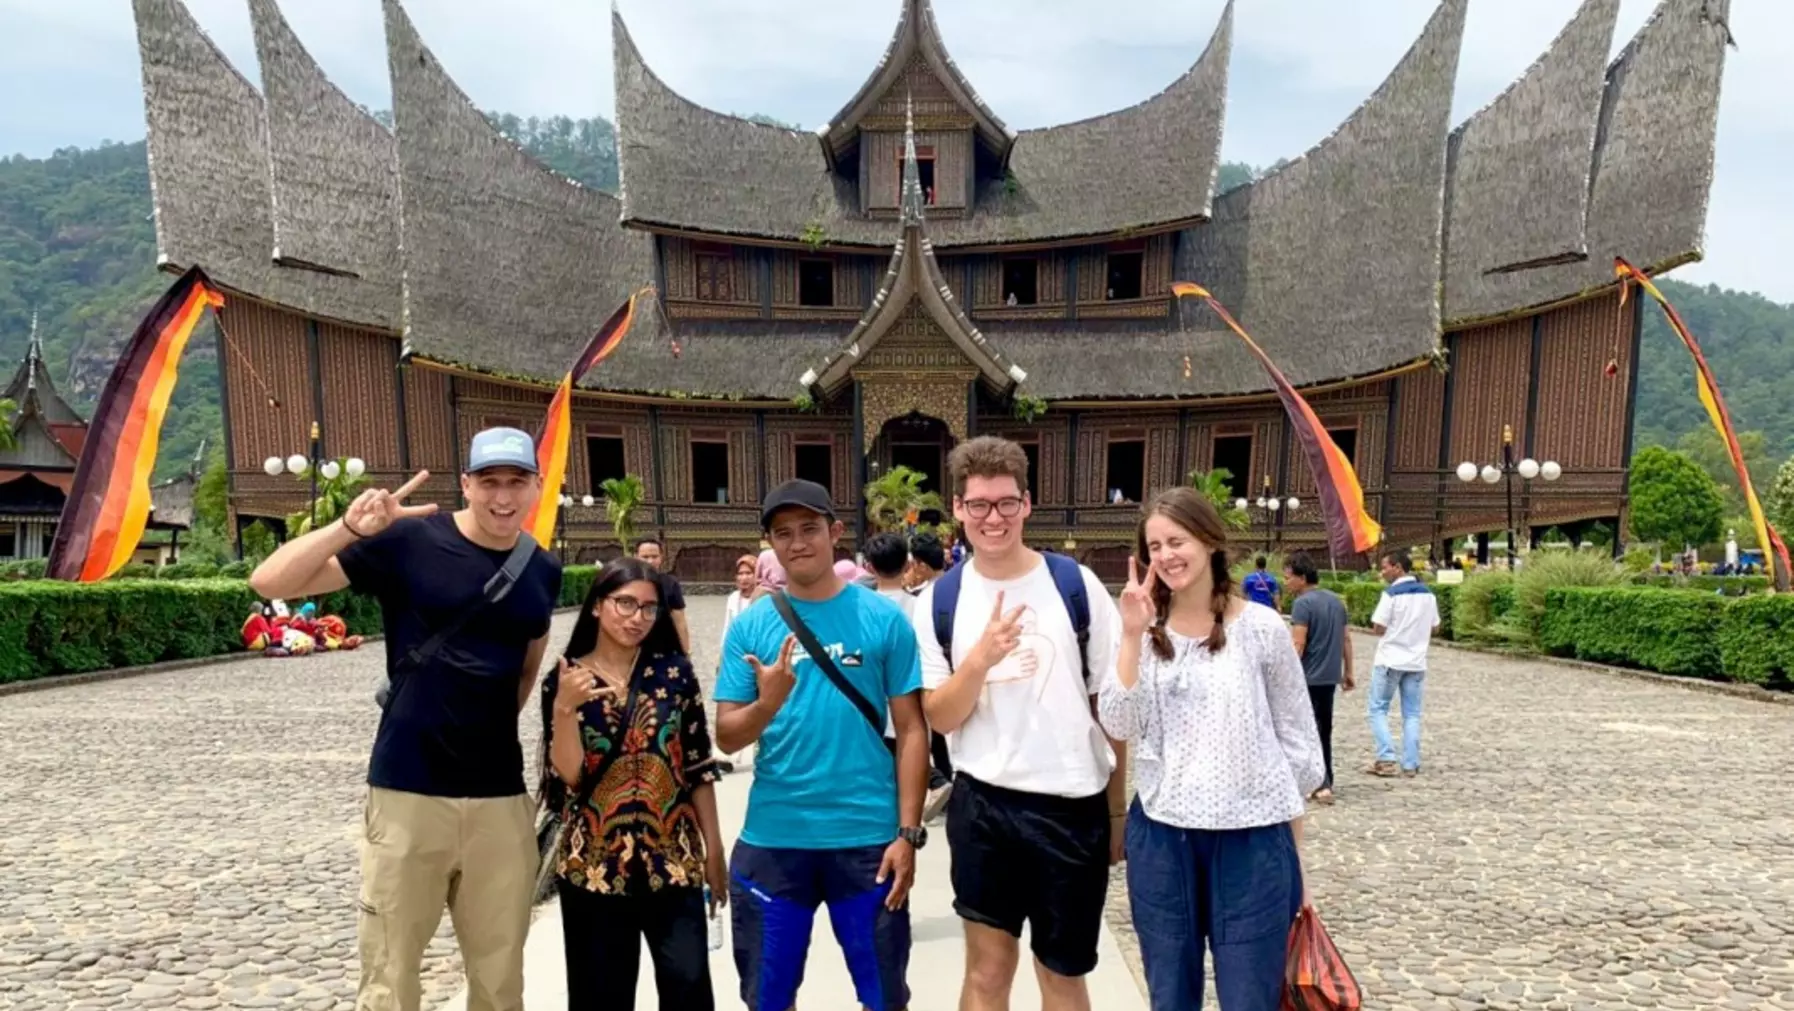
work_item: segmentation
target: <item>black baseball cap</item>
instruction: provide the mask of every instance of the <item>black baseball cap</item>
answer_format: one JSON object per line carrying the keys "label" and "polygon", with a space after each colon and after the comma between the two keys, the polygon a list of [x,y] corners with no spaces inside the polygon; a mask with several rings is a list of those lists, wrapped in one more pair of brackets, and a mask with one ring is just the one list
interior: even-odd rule
{"label": "black baseball cap", "polygon": [[761,518],[763,531],[769,530],[771,519],[778,510],[790,507],[804,508],[834,521],[837,517],[827,489],[817,483],[800,479],[793,479],[782,484],[770,491],[763,501]]}

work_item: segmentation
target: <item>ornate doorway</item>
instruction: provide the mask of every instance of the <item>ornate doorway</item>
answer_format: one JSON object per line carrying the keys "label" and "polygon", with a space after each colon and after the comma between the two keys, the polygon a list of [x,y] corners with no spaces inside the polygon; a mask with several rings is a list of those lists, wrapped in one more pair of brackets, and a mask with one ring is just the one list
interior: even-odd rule
{"label": "ornate doorway", "polygon": [[939,419],[914,411],[891,419],[884,424],[872,446],[868,463],[870,480],[875,480],[901,465],[924,475],[923,490],[941,493],[944,501],[949,497],[946,465],[947,455],[957,442],[947,424]]}

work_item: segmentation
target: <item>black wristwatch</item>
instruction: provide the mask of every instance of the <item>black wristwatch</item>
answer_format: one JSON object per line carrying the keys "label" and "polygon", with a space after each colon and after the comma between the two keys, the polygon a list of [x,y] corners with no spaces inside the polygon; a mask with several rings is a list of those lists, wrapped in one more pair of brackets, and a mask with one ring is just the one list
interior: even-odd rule
{"label": "black wristwatch", "polygon": [[928,836],[926,827],[919,826],[915,827],[900,827],[899,832],[899,838],[911,844],[914,849],[921,850],[926,844]]}

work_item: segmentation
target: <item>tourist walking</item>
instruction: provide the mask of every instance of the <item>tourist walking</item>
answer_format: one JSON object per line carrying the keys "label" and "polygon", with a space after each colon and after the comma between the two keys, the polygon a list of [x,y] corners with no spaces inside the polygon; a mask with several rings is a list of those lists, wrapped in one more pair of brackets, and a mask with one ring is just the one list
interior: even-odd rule
{"label": "tourist walking", "polygon": [[549,858],[555,861],[565,956],[569,1011],[634,1008],[642,942],[648,946],[661,1011],[708,1011],[714,1007],[708,959],[707,914],[726,901],[726,874],[713,783],[719,778],[698,681],[659,596],[664,578],[639,559],[617,559],[601,570],[582,606],[555,677],[543,687],[545,799],[569,820],[563,849]]}
{"label": "tourist walking", "polygon": [[1268,559],[1263,555],[1256,556],[1254,570],[1242,580],[1245,596],[1253,602],[1261,604],[1274,610],[1281,610],[1280,601],[1280,588],[1276,579],[1267,569]]}
{"label": "tourist walking", "polygon": [[1121,855],[1126,753],[1104,735],[1095,715],[1094,691],[1112,673],[1119,628],[1113,601],[1093,572],[1063,555],[1044,555],[1025,546],[1023,529],[1030,514],[1027,456],[1016,442],[981,436],[957,446],[949,458],[954,513],[971,548],[968,559],[922,590],[915,613],[929,723],[948,735],[956,785],[946,806],[955,912],[963,919],[968,953],[960,1008],[969,1011],[1008,1008],[1024,924],[1028,926],[1045,1011],[1081,1011],[1090,1007],[1085,976],[1095,968],[1110,867]]}
{"label": "tourist walking", "polygon": [[[843,581],[834,569],[835,552],[844,530],[824,487],[797,479],[773,489],[763,502],[762,524],[786,576],[785,589],[755,601],[729,628],[716,692],[718,744],[731,753],[757,741],[760,747],[744,825],[730,859],[734,951],[743,1000],[751,1011],[787,1011],[796,1003],[816,908],[826,903],[861,1005],[871,1011],[899,1011],[907,1006],[910,927],[907,899],[914,877],[915,852],[928,841],[920,819],[927,776],[927,731],[922,716],[916,639],[900,608],[870,589]],[[881,740],[888,711],[896,736],[896,762]]]}
{"label": "tourist walking", "polygon": [[359,1008],[369,1011],[417,1011],[421,998],[419,964],[447,906],[454,924],[469,987],[468,1011],[522,1011],[523,959],[537,859],[532,800],[526,792],[517,717],[534,689],[562,579],[560,565],[521,529],[542,491],[532,439],[517,429],[493,428],[473,436],[460,486],[467,506],[451,514],[403,503],[429,476],[422,471],[395,491],[362,491],[338,520],[284,544],[255,570],[250,585],[262,597],[294,599],[352,588],[380,601],[391,693],[385,698],[369,765],[361,852]]}
{"label": "tourist walking", "polygon": [[1279,1011],[1290,928],[1307,899],[1300,854],[1304,798],[1324,781],[1324,763],[1301,664],[1284,624],[1272,610],[1235,597],[1227,563],[1225,526],[1208,498],[1190,487],[1165,491],[1149,504],[1140,528],[1121,605],[1122,638],[1114,674],[1101,693],[1100,717],[1111,734],[1137,744],[1137,794],[1129,811],[1126,838],[1130,905],[1153,1011],[1192,1011],[1203,1006],[1205,946],[1214,963],[1216,993],[1221,1011]]}
{"label": "tourist walking", "polygon": [[647,537],[638,542],[635,553],[637,559],[646,563],[662,576],[662,588],[666,591],[663,606],[670,611],[682,650],[689,656],[691,649],[691,644],[685,599],[680,581],[676,577],[665,571],[665,548],[663,542],[654,537]]}
{"label": "tourist walking", "polygon": [[752,601],[756,594],[757,584],[756,574],[757,566],[757,556],[744,554],[737,559],[734,575],[735,588],[726,598],[721,637],[719,643],[726,638],[728,628]]}
{"label": "tourist walking", "polygon": [[1355,688],[1353,645],[1348,629],[1349,615],[1343,601],[1333,592],[1320,587],[1317,564],[1306,552],[1297,552],[1286,561],[1285,584],[1296,599],[1291,608],[1290,628],[1293,644],[1302,662],[1327,771],[1323,784],[1308,797],[1321,805],[1334,803],[1334,778],[1331,741],[1335,698],[1340,687],[1349,692]]}
{"label": "tourist walking", "polygon": [[[1381,595],[1372,616],[1372,629],[1380,638],[1374,655],[1371,686],[1368,695],[1368,719],[1376,746],[1375,761],[1368,771],[1382,777],[1418,775],[1420,764],[1420,747],[1424,685],[1430,641],[1442,621],[1432,589],[1411,574],[1412,563],[1406,551],[1391,551],[1380,556],[1380,575],[1389,584]],[[1389,730],[1390,705],[1399,694],[1402,714],[1402,750],[1399,763]]]}

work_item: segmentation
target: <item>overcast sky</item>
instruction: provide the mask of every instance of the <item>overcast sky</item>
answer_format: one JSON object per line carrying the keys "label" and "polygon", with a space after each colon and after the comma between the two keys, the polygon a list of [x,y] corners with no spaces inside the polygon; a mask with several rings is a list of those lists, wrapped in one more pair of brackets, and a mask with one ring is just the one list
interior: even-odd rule
{"label": "overcast sky", "polygon": [[[989,105],[1013,128],[1044,126],[1094,115],[1146,99],[1185,71],[1206,44],[1225,0],[933,0],[941,30],[958,65]],[[744,114],[758,112],[813,128],[833,114],[867,77],[890,37],[900,0],[619,0],[624,15],[651,68],[682,94],[713,109]],[[1260,166],[1298,154],[1322,138],[1373,91],[1421,30],[1436,0],[1239,0],[1223,156]],[[1731,0],[1731,26],[1740,48],[1728,53],[1705,260],[1671,276],[1761,292],[1780,302],[1794,303],[1794,278],[1773,246],[1794,233],[1794,204],[1785,181],[1794,151],[1794,104],[1786,100],[1794,54],[1794,4],[1784,0]],[[144,131],[131,0],[0,0],[0,155],[140,138]],[[409,0],[407,7],[427,42],[478,105],[521,115],[612,116],[613,106],[609,5],[600,0]],[[1578,7],[1577,0],[1472,0],[1454,102],[1454,123],[1471,115],[1526,69]],[[284,0],[287,17],[324,68],[354,99],[378,109],[390,103],[379,0]],[[244,0],[186,0],[199,20],[245,76],[260,80]],[[1649,16],[1656,0],[1623,0],[1615,52]]]}

